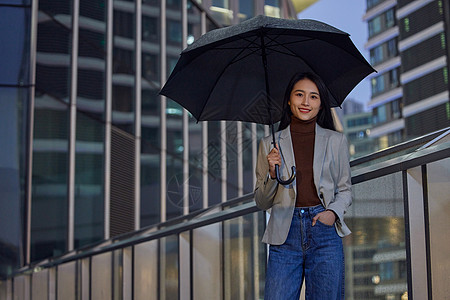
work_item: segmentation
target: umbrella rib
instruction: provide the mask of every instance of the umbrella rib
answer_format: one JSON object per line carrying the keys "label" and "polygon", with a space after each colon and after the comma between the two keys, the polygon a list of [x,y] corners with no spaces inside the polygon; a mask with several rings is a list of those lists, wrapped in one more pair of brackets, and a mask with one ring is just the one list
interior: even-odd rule
{"label": "umbrella rib", "polygon": [[[249,53],[244,56],[239,58],[240,59],[235,60],[239,55],[234,58],[230,63],[230,65],[240,61],[251,55],[252,55],[260,50],[261,50],[261,46],[256,43],[255,42],[256,38],[255,40],[251,40],[244,38],[242,39],[246,41],[247,41],[251,44],[254,44],[254,47],[250,46],[248,46],[242,49],[253,49],[253,51]],[[269,45],[271,47],[279,45],[281,46],[283,45],[276,42],[276,41],[269,37],[270,40],[276,44],[271,46]],[[286,53],[280,52],[282,51],[276,51],[278,52],[284,54],[291,55],[293,54]],[[227,48],[230,49],[240,49],[242,48]],[[226,48],[216,48],[219,49],[228,49]],[[270,48],[271,50],[275,51],[277,50],[275,50]],[[238,53],[241,54],[242,52]]]}
{"label": "umbrella rib", "polygon": [[[272,48],[271,51],[272,51],[287,55],[292,55],[290,56],[296,57],[300,59],[312,70],[317,74],[316,70],[305,60],[296,54],[291,50],[284,45],[286,44],[280,44],[273,40],[274,42],[289,52],[287,53],[283,52]],[[332,91],[327,88],[327,89],[336,100],[338,99],[334,94]],[[268,36],[267,36],[271,41],[272,39],[272,38]]]}
{"label": "umbrella rib", "polygon": [[[239,53],[234,56],[230,63],[226,65],[226,66],[216,78],[215,82],[212,86],[211,90],[209,92],[205,102],[204,103],[199,115],[199,119],[200,118],[207,104],[212,92],[217,84],[217,83],[228,68],[230,66],[236,62],[242,59],[241,57],[240,59],[235,61],[235,59],[241,55],[246,49],[249,49],[246,47],[244,47]],[[255,52],[255,51],[245,56],[244,58],[253,53]]]}
{"label": "umbrella rib", "polygon": [[260,49],[257,49],[249,53],[244,56],[240,57],[240,58],[235,60],[234,58],[230,63],[230,65],[231,65],[240,61],[248,57],[249,56],[253,55],[255,53],[259,51],[256,51]]}
{"label": "umbrella rib", "polygon": [[[272,45],[268,44],[269,47],[278,46],[292,45],[293,44],[301,43],[309,41],[314,40],[313,38],[308,38],[310,39],[305,39],[300,41],[296,41],[283,43],[278,43],[278,42],[274,40],[275,45]],[[272,38],[268,37],[268,38],[272,40]]]}
{"label": "umbrella rib", "polygon": [[[242,60],[251,55],[255,53],[260,49],[259,45],[254,41],[258,38],[256,38],[252,40],[247,38],[243,38],[241,39],[248,42],[247,46],[243,47],[231,47],[227,49],[232,50],[236,50],[241,49],[241,51],[230,61],[229,65],[231,65]],[[241,57],[238,57],[246,50],[250,50],[251,52]],[[216,48],[217,50],[226,49],[228,48]]]}

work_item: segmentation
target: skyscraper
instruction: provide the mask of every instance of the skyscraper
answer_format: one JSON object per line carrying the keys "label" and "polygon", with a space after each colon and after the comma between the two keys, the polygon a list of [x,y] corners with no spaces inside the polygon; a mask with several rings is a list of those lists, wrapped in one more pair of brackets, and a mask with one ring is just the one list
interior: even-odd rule
{"label": "skyscraper", "polygon": [[251,141],[265,134],[264,126],[218,122],[198,124],[191,115],[174,102],[157,94],[176,63],[182,49],[209,30],[238,23],[259,14],[295,19],[294,5],[288,0],[234,1],[146,0],[142,1],[98,0],[57,0],[23,1],[9,0],[0,5],[0,35],[2,47],[0,78],[1,122],[0,136],[4,145],[0,154],[1,227],[11,229],[0,234],[2,258],[1,274],[5,275],[22,265],[63,254],[129,232],[172,219],[250,192],[253,188],[253,164],[256,157],[256,144]]}
{"label": "skyscraper", "polygon": [[364,17],[368,24],[369,34],[369,39],[366,46],[370,51],[371,64],[378,70],[378,74],[373,74],[371,79],[372,87],[372,98],[368,106],[372,109],[374,126],[371,131],[371,137],[378,139],[378,148],[384,148],[405,140],[409,139],[450,126],[449,82],[448,77],[450,51],[448,45],[450,33],[449,26],[450,14],[448,1],[436,0],[401,0],[397,1],[367,0],[367,11]]}

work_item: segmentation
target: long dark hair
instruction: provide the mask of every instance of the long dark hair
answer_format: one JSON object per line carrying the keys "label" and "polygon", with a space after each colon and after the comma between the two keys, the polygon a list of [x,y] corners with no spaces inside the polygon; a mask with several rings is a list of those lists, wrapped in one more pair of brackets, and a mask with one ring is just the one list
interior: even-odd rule
{"label": "long dark hair", "polygon": [[286,128],[291,122],[291,118],[292,114],[290,107],[288,104],[290,97],[291,92],[295,84],[300,80],[304,79],[308,79],[315,83],[318,89],[320,97],[321,103],[321,108],[317,116],[317,124],[324,128],[336,131],[331,112],[331,109],[328,91],[324,83],[321,78],[314,74],[309,72],[301,72],[295,74],[290,81],[287,87],[285,92],[283,106],[284,104],[283,112],[278,129],[278,130],[282,130]]}

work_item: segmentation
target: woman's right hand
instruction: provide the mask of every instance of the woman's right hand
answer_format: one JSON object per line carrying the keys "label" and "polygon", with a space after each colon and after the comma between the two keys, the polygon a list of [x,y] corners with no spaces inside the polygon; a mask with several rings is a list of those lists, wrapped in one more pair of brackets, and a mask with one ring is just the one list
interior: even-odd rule
{"label": "woman's right hand", "polygon": [[274,148],[271,150],[267,156],[267,160],[269,165],[269,173],[272,179],[276,179],[275,165],[277,165],[281,166],[281,157],[278,149],[278,145],[276,144]]}

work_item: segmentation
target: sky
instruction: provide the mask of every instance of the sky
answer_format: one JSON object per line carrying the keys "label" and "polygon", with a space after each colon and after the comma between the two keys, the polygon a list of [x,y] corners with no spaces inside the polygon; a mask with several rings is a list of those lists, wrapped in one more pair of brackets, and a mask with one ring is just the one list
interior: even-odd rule
{"label": "sky", "polygon": [[[367,23],[361,20],[366,10],[366,0],[320,0],[298,14],[298,17],[302,19],[314,19],[331,25],[350,34],[350,38],[365,58],[369,61],[369,52],[363,47],[367,41],[368,33]],[[361,103],[365,104],[365,108],[370,99],[370,82],[368,79],[364,79],[361,83],[357,85],[347,97],[347,99],[351,98]]]}

